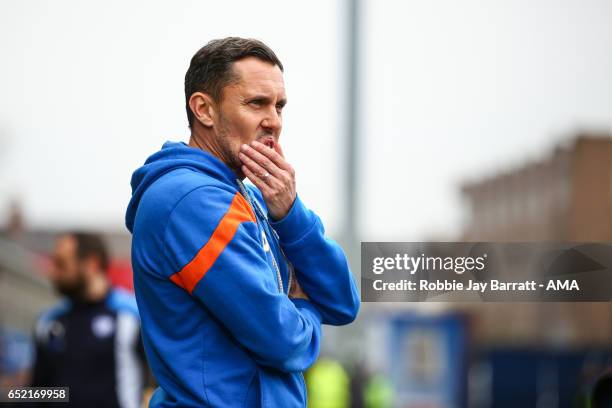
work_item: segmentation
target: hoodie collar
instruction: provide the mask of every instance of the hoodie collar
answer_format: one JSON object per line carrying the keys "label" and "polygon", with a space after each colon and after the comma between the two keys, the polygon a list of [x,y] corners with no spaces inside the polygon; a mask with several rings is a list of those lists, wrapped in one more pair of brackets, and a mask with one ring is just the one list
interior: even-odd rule
{"label": "hoodie collar", "polygon": [[132,196],[127,208],[125,220],[128,230],[132,232],[137,208],[144,193],[153,182],[168,172],[178,168],[190,168],[207,174],[232,186],[236,186],[237,174],[223,162],[209,152],[189,146],[183,142],[176,142],[166,141],[160,150],[149,157],[144,164],[133,173],[131,180]]}

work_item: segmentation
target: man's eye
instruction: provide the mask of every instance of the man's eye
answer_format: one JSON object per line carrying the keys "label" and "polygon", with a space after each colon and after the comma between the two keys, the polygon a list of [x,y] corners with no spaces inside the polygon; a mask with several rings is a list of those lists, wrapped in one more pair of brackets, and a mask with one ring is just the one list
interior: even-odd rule
{"label": "man's eye", "polygon": [[248,103],[255,106],[262,106],[263,102],[263,101],[258,99],[256,100],[252,100]]}

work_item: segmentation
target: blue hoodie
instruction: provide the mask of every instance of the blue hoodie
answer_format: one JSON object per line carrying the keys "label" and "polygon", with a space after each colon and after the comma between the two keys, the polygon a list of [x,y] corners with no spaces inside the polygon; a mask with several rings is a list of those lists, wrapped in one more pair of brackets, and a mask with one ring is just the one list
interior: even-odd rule
{"label": "blue hoodie", "polygon": [[[359,296],[344,253],[336,243],[325,237],[321,220],[297,198],[288,214],[280,221],[268,220],[266,206],[259,191],[253,186],[245,186],[230,168],[211,154],[182,143],[166,142],[161,150],[151,156],[131,177],[132,197],[126,212],[126,224],[132,235],[132,260],[136,298],[141,316],[143,341],[148,359],[159,385],[150,403],[154,407],[306,407],[306,390],[302,373],[317,360],[321,339],[321,324],[344,325],[354,320],[359,308]],[[310,300],[288,298],[287,293],[294,274]]]}

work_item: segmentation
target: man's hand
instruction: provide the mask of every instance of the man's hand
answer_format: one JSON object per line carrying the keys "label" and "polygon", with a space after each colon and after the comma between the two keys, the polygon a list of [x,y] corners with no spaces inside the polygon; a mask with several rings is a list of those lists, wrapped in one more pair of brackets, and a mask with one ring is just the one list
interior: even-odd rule
{"label": "man's hand", "polygon": [[239,158],[243,162],[242,171],[254,184],[261,191],[269,213],[273,220],[279,220],[285,217],[291,208],[296,198],[296,192],[295,173],[293,168],[285,161],[283,153],[278,143],[275,143],[274,149],[254,140],[250,145],[242,144]]}
{"label": "man's hand", "polygon": [[294,273],[293,277],[288,295],[288,297],[293,298],[297,298],[302,299],[309,300],[308,296],[306,294],[302,289]]}

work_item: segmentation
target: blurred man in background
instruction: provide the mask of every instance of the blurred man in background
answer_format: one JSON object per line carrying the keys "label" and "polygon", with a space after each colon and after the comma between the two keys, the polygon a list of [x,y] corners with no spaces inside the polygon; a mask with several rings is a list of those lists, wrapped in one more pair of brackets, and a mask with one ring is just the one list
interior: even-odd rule
{"label": "blurred man in background", "polygon": [[127,292],[111,288],[107,275],[109,259],[106,247],[100,236],[88,233],[75,232],[63,235],[57,240],[53,256],[53,266],[50,278],[55,289],[66,297],[63,301],[40,317],[35,327],[36,357],[32,381],[32,386],[69,386],[70,406],[81,407],[140,407],[145,372],[145,360],[140,334],[139,314],[133,296]]}

